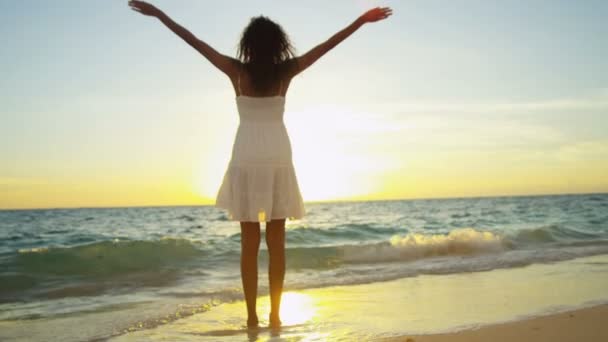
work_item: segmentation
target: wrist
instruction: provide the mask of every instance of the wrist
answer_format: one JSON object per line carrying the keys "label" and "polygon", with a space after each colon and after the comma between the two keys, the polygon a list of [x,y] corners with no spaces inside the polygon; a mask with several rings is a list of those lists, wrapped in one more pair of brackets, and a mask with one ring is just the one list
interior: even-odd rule
{"label": "wrist", "polygon": [[160,10],[156,10],[158,11],[154,14],[155,18],[156,16],[157,18],[162,20],[164,16],[165,18],[166,16],[166,14]]}
{"label": "wrist", "polygon": [[361,17],[358,17],[355,21],[356,24],[360,26],[363,26],[366,22],[365,18],[363,16],[359,16]]}

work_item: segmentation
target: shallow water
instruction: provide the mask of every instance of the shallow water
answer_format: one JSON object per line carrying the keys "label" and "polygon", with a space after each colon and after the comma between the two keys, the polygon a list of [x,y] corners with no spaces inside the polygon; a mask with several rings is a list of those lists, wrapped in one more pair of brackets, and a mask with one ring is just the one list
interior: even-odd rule
{"label": "shallow water", "polygon": [[[112,324],[112,329],[142,321],[151,326],[213,309],[217,305],[241,299],[239,266],[239,224],[228,221],[224,212],[210,206],[184,207],[32,210],[0,211],[0,321],[19,321],[46,318],[71,318],[87,313],[111,313],[112,317],[122,317]],[[504,268],[513,268],[608,253],[608,194],[579,195],[334,203],[306,203],[307,216],[302,220],[288,222],[286,290],[290,290],[376,282],[428,274],[455,274]],[[260,272],[260,294],[267,293],[265,272]],[[266,268],[267,255],[263,245],[260,255],[260,268]]]}

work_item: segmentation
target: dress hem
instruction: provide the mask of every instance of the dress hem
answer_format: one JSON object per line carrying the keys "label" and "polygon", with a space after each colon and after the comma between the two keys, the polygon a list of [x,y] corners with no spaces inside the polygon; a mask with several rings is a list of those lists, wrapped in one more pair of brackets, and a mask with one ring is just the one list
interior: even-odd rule
{"label": "dress hem", "polygon": [[[260,221],[259,216],[255,220],[248,217],[235,217],[231,213],[231,208],[228,206],[217,202],[214,205],[215,208],[224,209],[227,213],[229,221],[244,222],[256,222],[260,223],[265,222],[270,222],[265,219]],[[307,211],[303,210],[298,214],[276,217],[271,217],[270,220],[282,219],[289,220],[301,220],[305,215]]]}

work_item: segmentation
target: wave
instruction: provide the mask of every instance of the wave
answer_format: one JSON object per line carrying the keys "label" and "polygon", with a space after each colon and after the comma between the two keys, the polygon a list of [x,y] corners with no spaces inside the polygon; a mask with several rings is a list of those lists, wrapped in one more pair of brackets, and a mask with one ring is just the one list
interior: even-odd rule
{"label": "wave", "polygon": [[104,277],[123,274],[129,274],[142,271],[151,271],[180,262],[187,261],[201,256],[204,252],[191,241],[184,239],[164,238],[156,241],[125,241],[119,240],[105,241],[71,247],[52,247],[24,249],[19,250],[15,260],[15,265],[20,272],[27,274],[42,274],[62,276]]}
{"label": "wave", "polygon": [[292,229],[288,231],[286,236],[288,244],[307,245],[329,244],[334,245],[348,241],[365,241],[383,239],[404,231],[404,229],[389,227],[381,227],[365,224],[348,224],[324,229],[311,227]]}
{"label": "wave", "polygon": [[[305,228],[290,230],[287,235],[287,267],[297,268],[331,268],[346,264],[354,264],[392,262],[406,262],[437,257],[455,257],[502,253],[510,250],[526,248],[542,248],[543,245],[561,243],[566,245],[588,241],[592,243],[603,241],[600,235],[555,225],[551,225],[502,233],[465,228],[456,229],[444,234],[426,234],[419,232],[403,233],[404,229],[375,227],[367,225],[348,225],[329,229]],[[9,264],[9,270],[24,275],[78,276],[88,278],[101,278],[141,272],[151,272],[167,268],[183,269],[204,258],[207,267],[229,265],[239,261],[240,253],[240,234],[217,240],[210,240],[205,244],[187,239],[165,238],[158,240],[117,240],[97,242],[69,247],[56,247],[21,249]],[[262,243],[261,257],[265,260],[268,256]]]}
{"label": "wave", "polygon": [[[381,276],[387,278],[437,272],[454,273],[464,271],[485,270],[503,267],[516,267],[532,263],[553,261],[608,252],[608,241],[600,234],[551,225],[502,233],[467,228],[457,229],[442,234],[434,233],[408,232],[404,229],[375,227],[361,224],[322,229],[316,228],[301,228],[288,231],[286,267],[296,273],[334,272],[335,276],[344,279],[334,281],[355,281],[354,269],[365,270],[397,267],[400,271]],[[208,277],[191,271],[201,270],[224,273],[228,270],[237,270],[240,257],[240,234],[235,234],[228,237],[213,239],[203,243],[187,239],[165,238],[158,240],[116,240],[96,242],[70,247],[53,247],[22,249],[3,259],[0,277],[0,300],[29,291],[29,295],[52,298],[93,294],[113,289],[146,286],[166,286],[185,277]],[[261,266],[268,261],[268,254],[263,243],[260,252]]]}
{"label": "wave", "polygon": [[456,257],[498,254],[513,250],[541,250],[555,245],[568,246],[595,245],[605,245],[607,241],[603,239],[601,235],[562,227],[557,225],[549,225],[530,229],[524,229],[506,233],[500,233],[466,228],[456,229],[444,234],[409,233],[392,235],[389,239],[381,242],[314,247],[295,247],[287,248],[287,259],[288,267],[301,268],[326,268],[337,267],[344,264],[373,264],[389,262],[409,262],[440,257]]}
{"label": "wave", "polygon": [[539,250],[512,250],[501,253],[467,256],[469,257],[439,257],[427,259],[421,259],[410,262],[396,262],[369,264],[364,263],[346,265],[340,268],[320,270],[316,272],[303,272],[298,274],[297,279],[293,279],[287,288],[288,290],[343,285],[351,285],[378,282],[423,275],[438,275],[488,271],[499,269],[521,267],[541,263],[549,263],[596,255],[608,254],[608,240],[602,245],[575,246],[557,246]]}
{"label": "wave", "polygon": [[594,233],[570,227],[568,228],[555,224],[526,229],[521,229],[507,236],[508,243],[515,247],[528,246],[537,244],[541,244],[557,242],[571,242],[583,240],[588,240],[602,238],[600,233]]}
{"label": "wave", "polygon": [[382,243],[369,246],[349,246],[343,248],[345,261],[354,263],[369,262],[407,261],[440,256],[450,256],[471,255],[502,252],[507,248],[502,237],[494,233],[478,231],[471,228],[455,229],[447,234],[439,234],[427,235],[416,233],[412,233],[401,236],[397,235],[392,237],[389,243]]}
{"label": "wave", "polygon": [[15,254],[3,260],[3,268],[0,274],[0,302],[27,297],[35,297],[47,299],[80,296],[92,296],[111,290],[150,286],[167,286],[180,278],[184,269],[207,253],[195,242],[185,239],[163,238],[155,241],[126,241],[120,240],[104,241],[69,247],[48,247],[21,249]]}
{"label": "wave", "polygon": [[498,253],[510,249],[503,236],[489,232],[479,231],[470,228],[452,230],[449,234],[432,234],[410,233],[403,235],[394,235],[387,241],[372,243],[317,247],[297,247],[287,248],[287,261],[288,267],[297,268],[326,268],[337,267],[344,264],[369,264],[400,261],[404,262],[443,256],[456,256],[475,255],[491,253]]}

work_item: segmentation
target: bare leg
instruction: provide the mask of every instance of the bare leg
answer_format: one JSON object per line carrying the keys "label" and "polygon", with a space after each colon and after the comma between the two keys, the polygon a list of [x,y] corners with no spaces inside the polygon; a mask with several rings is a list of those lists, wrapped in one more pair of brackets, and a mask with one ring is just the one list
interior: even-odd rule
{"label": "bare leg", "polygon": [[266,230],[266,242],[268,247],[269,259],[269,282],[270,292],[271,310],[269,319],[271,327],[277,327],[281,325],[280,317],[279,317],[281,298],[283,288],[285,271],[285,219],[267,221]]}
{"label": "bare leg", "polygon": [[241,276],[248,314],[247,327],[256,327],[258,324],[258,319],[256,311],[257,285],[258,279],[258,267],[257,260],[260,241],[260,226],[259,222],[241,222]]}

